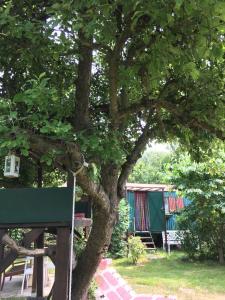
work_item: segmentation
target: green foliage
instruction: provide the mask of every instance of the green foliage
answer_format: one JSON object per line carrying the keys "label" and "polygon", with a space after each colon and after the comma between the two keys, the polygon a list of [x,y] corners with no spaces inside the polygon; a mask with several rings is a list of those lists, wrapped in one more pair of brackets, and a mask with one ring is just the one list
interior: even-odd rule
{"label": "green foliage", "polygon": [[120,163],[124,158],[124,152],[120,145],[118,141],[120,137],[118,133],[114,135],[110,135],[100,132],[96,130],[93,133],[89,135],[88,139],[82,133],[77,136],[78,142],[82,145],[82,149],[84,153],[89,153],[90,156],[95,156],[97,152],[98,154],[101,158],[102,162],[106,162],[112,160],[116,163]]}
{"label": "green foliage", "polygon": [[[103,185],[116,184],[118,176],[125,171],[125,177],[148,142],[148,138],[154,141],[176,141],[185,145],[188,150],[193,152],[208,151],[210,141],[216,137],[224,138],[224,77],[225,73],[224,50],[224,0],[168,1],[125,0],[117,1],[96,0],[32,1],[12,0],[3,0],[0,9],[0,154],[4,156],[11,148],[24,156],[38,157],[49,172],[54,172],[56,166],[67,172],[76,159],[75,151],[82,152],[88,162],[94,166],[88,174],[79,178],[80,183],[90,195],[96,194],[98,190],[92,183],[96,180],[107,193],[112,207],[117,205],[110,200],[116,198],[117,187],[113,186],[112,192]],[[109,169],[109,179],[104,179]]]}
{"label": "green foliage", "polygon": [[133,264],[137,264],[139,259],[145,254],[145,250],[144,247],[145,247],[140,238],[141,237],[134,236],[132,236],[128,238],[129,256],[131,259]]}
{"label": "green foliage", "polygon": [[10,237],[14,239],[14,240],[18,242],[22,239],[23,235],[23,230],[18,228],[14,228],[16,229],[10,229],[9,232]]}
{"label": "green foliage", "polygon": [[149,149],[145,151],[142,157],[138,161],[133,169],[132,173],[129,177],[129,182],[144,183],[168,183],[168,180],[166,174],[166,166],[170,161],[172,156],[171,152],[160,152]]}
{"label": "green foliage", "polygon": [[224,260],[225,238],[225,156],[223,150],[218,153],[214,153],[214,157],[208,158],[207,162],[196,163],[191,161],[189,157],[183,156],[174,167],[172,173],[172,181],[183,194],[185,196],[192,200],[190,205],[186,208],[178,219],[180,228],[187,230],[184,237],[184,249],[189,255],[191,257],[218,259],[222,264]]}
{"label": "green foliage", "polygon": [[5,157],[1,157],[3,158],[0,158],[0,166],[2,166],[2,168],[0,168],[0,187],[9,187],[7,188],[14,187],[31,187],[35,184],[37,173],[36,175],[35,165],[33,161],[29,158],[21,157],[22,162],[20,166],[20,174],[19,178],[14,179],[6,178],[3,175],[3,169]]}
{"label": "green foliage", "polygon": [[[0,187],[10,188],[29,187],[37,187],[37,168],[38,166],[37,161],[34,160],[29,157],[26,157],[20,156],[21,160],[20,169],[20,176],[17,178],[12,178],[14,179],[4,177],[3,174],[3,168],[0,168]],[[65,173],[58,170],[59,169],[52,170],[52,167],[49,167],[43,164],[42,163],[43,173],[43,187],[53,187],[62,186],[66,181],[66,175]],[[0,158],[0,165],[4,167],[4,163],[5,157]]]}
{"label": "green foliage", "polygon": [[127,251],[128,249],[126,240],[126,236],[129,224],[129,220],[128,207],[127,201],[124,199],[120,200],[119,209],[118,221],[114,228],[112,235],[111,242],[109,249],[109,252],[111,256],[115,258],[124,257],[127,255]]}
{"label": "green foliage", "polygon": [[86,239],[84,233],[84,232],[82,229],[77,232],[80,234],[80,237],[75,238],[74,248],[74,252],[75,252],[77,257],[79,257],[81,255],[85,248],[87,240]]}
{"label": "green foliage", "polygon": [[54,187],[63,186],[65,183],[67,179],[67,174],[60,171],[61,170],[55,169],[53,172],[50,166],[50,168],[46,168],[45,166],[43,174],[43,186],[46,187]]}
{"label": "green foliage", "polygon": [[[172,140],[176,139],[193,151],[193,143],[204,150],[208,149],[207,141],[224,130],[224,81],[224,30],[223,26],[224,16],[224,4],[222,0],[174,1],[123,1],[112,3],[105,1],[67,1],[60,2],[42,1],[29,5],[19,1],[3,1],[0,10],[0,23],[2,27],[0,38],[0,75],[1,79],[0,94],[0,149],[6,152],[10,149],[18,149],[25,155],[29,154],[30,142],[27,136],[27,130],[52,138],[69,141],[77,141],[89,160],[105,162],[112,160],[120,166],[132,148],[146,120],[148,108],[157,109],[151,115],[152,140]],[[76,81],[78,73],[77,63],[80,56],[77,38],[81,29],[86,37],[92,37],[95,42],[93,60],[93,68],[89,101],[90,115],[90,125],[87,130],[80,132],[74,131],[73,122],[75,105]],[[141,111],[129,114],[124,118],[124,124],[113,133],[108,108],[110,102],[108,66],[111,51],[117,42],[121,29],[127,37],[120,54],[117,75],[118,111],[123,111],[134,104],[138,105],[145,95],[150,103]],[[122,90],[128,96],[125,104],[122,100]],[[49,165],[55,160],[47,160]],[[54,151],[54,156],[61,155]]]}
{"label": "green foliage", "polygon": [[88,290],[88,300],[96,300],[96,291],[98,287],[95,281],[96,280],[92,280]]}

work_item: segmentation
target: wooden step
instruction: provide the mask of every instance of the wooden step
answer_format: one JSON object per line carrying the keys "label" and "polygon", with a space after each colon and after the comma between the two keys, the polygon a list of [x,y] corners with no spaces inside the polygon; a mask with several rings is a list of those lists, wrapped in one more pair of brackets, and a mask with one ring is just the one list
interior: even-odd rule
{"label": "wooden step", "polygon": [[154,245],[154,242],[144,242],[144,244],[149,245],[150,244]]}
{"label": "wooden step", "polygon": [[150,231],[135,231],[134,235],[135,235],[139,236],[142,242],[145,246],[145,250],[156,250],[156,247]]}
{"label": "wooden step", "polygon": [[146,252],[147,250],[150,251],[156,251],[156,248],[145,248]]}

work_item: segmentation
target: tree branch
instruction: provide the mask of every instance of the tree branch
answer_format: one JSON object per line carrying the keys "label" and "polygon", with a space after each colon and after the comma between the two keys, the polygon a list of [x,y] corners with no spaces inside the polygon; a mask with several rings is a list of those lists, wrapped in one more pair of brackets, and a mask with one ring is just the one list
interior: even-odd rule
{"label": "tree branch", "polygon": [[143,110],[143,109],[150,108],[151,108],[156,105],[155,104],[157,100],[153,98],[153,99],[150,98],[146,96],[145,96],[138,101],[128,106],[124,109],[120,109],[118,112],[118,117],[120,121],[127,118],[128,116],[134,114],[132,113],[137,113]]}
{"label": "tree branch", "polygon": [[[148,141],[153,135],[153,128],[150,127],[150,121],[149,119],[142,132],[142,133],[136,141],[133,149],[127,157],[125,162],[122,166],[121,172],[118,181],[118,189],[117,191],[120,198],[124,198],[124,186],[127,179],[129,175],[137,161],[141,156],[145,148]],[[150,116],[149,114],[149,118],[150,120]]]}
{"label": "tree branch", "polygon": [[118,34],[116,40],[115,45],[112,51],[113,55],[118,58],[120,55],[126,43],[132,32],[131,29],[131,22],[133,13],[129,13],[124,19],[124,21],[122,21],[122,14],[121,7],[119,8],[118,6],[116,13],[117,18],[117,22]]}
{"label": "tree branch", "polygon": [[92,38],[87,38],[81,28],[78,34],[79,40],[79,47],[78,52],[79,54],[78,73],[76,81],[75,109],[74,120],[74,124],[77,131],[85,129],[89,127],[89,102],[90,88],[91,80],[92,58],[92,49],[84,44],[86,42],[92,44]]}
{"label": "tree branch", "polygon": [[110,57],[109,60],[109,95],[110,101],[109,110],[112,123],[112,127],[116,128],[117,126],[118,121],[117,117],[118,113],[118,98],[117,94],[118,86],[118,60],[114,57]]}
{"label": "tree branch", "polygon": [[[139,38],[140,39],[134,39],[132,43],[131,42],[127,48],[126,55],[126,59],[122,61],[125,67],[129,67],[133,65],[137,62],[135,59],[136,58],[137,59],[141,52],[145,51],[146,49],[149,50],[152,45],[156,42],[158,37],[161,36],[162,33],[158,30],[156,30],[156,32],[152,34],[149,34],[149,40],[148,42],[144,42],[143,39]],[[143,28],[139,28],[139,30],[143,30]]]}
{"label": "tree branch", "polygon": [[36,256],[34,257],[48,255],[48,249],[35,249],[31,250],[21,246],[18,246],[16,242],[7,234],[5,233],[2,237],[2,239],[1,240],[4,245],[8,246],[11,250],[15,251],[18,255],[31,256]]}
{"label": "tree branch", "polygon": [[173,104],[172,104],[167,101],[162,100],[160,99],[165,99],[168,93],[168,90],[172,88],[176,84],[175,80],[171,79],[165,83],[160,92],[158,96],[153,98],[153,97],[146,95],[145,95],[138,101],[128,106],[124,109],[121,109],[118,113],[118,115],[119,119],[123,120],[123,119],[128,117],[130,114],[137,113],[143,110],[144,109],[155,108],[159,108],[167,106],[169,106],[171,111],[171,109],[177,110],[179,108]]}
{"label": "tree branch", "polygon": [[[60,151],[62,154],[57,155],[54,162],[55,166],[63,170],[71,171],[75,172],[83,163],[83,156],[79,148],[75,143],[67,142],[61,140],[51,139],[51,138],[35,134],[32,132],[26,131],[30,145],[31,150],[37,157],[41,158],[42,155],[49,152],[53,149]],[[96,203],[106,210],[109,210],[109,198],[102,185],[95,183],[88,175],[87,171],[84,167],[77,175],[77,181],[80,186],[92,199]]]}
{"label": "tree branch", "polygon": [[122,16],[121,7],[118,7],[116,12],[117,18],[118,36],[117,36],[113,50],[108,53],[108,57],[109,73],[108,71],[109,79],[109,89],[110,105],[109,110],[112,122],[112,126],[115,130],[118,126],[118,104],[119,106],[118,99],[118,75],[119,63],[121,56],[121,54],[127,40],[131,34],[131,14],[127,15],[124,21],[124,25],[122,30]]}
{"label": "tree branch", "polygon": [[224,140],[225,139],[225,135],[224,131],[217,128],[211,125],[206,122],[193,117],[187,119],[189,120],[184,120],[185,115],[189,116],[187,111],[185,111],[185,107],[182,102],[178,103],[172,103],[168,101],[159,99],[151,99],[147,97],[143,97],[140,101],[133,104],[129,106],[125,109],[118,112],[118,116],[119,120],[121,120],[125,119],[130,115],[134,113],[137,113],[145,109],[154,109],[154,108],[159,111],[160,109],[164,109],[172,115],[173,115],[173,118],[176,118],[177,122],[185,127],[190,128],[194,127],[195,128],[203,129],[214,135],[218,138],[222,140]]}
{"label": "tree branch", "polygon": [[80,40],[75,38],[73,39],[75,43],[80,44],[86,47],[91,49],[92,50],[100,50],[98,51],[102,50],[102,52],[107,53],[111,52],[112,50],[109,46],[96,42],[85,40]]}

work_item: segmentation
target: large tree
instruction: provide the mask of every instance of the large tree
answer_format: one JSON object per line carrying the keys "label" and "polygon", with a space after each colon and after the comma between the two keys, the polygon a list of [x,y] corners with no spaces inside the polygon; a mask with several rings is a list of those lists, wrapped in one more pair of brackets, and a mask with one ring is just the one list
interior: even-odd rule
{"label": "large tree", "polygon": [[193,152],[199,153],[199,149],[207,149],[207,142],[216,137],[224,139],[224,0],[184,1],[180,0],[164,1],[121,0],[37,1],[7,0],[1,1],[0,14],[0,138],[2,155],[11,149],[44,162],[63,171],[75,171],[85,158],[90,164],[89,169],[83,169],[77,176],[77,183],[89,196],[93,203],[93,226],[85,251],[80,257],[74,273],[73,290],[72,299],[81,299],[85,294],[99,262],[110,241],[112,229],[116,220],[118,204],[123,195],[124,185],[128,176],[149,140],[167,141],[175,139],[184,144]]}

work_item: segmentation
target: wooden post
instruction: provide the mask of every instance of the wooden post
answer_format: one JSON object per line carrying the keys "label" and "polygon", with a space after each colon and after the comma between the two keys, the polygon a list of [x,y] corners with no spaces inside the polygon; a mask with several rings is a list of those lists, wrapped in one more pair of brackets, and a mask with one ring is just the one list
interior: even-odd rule
{"label": "wooden post", "polygon": [[[43,278],[44,268],[43,270],[44,262],[44,258],[42,257],[37,257],[37,267],[36,271],[37,281],[37,297],[43,297],[44,289],[44,283]],[[38,237],[38,238],[36,242],[37,248],[44,248],[44,233]]]}
{"label": "wooden post", "polygon": [[[4,235],[5,231],[6,230],[0,230],[0,266],[4,257],[4,246],[1,242],[2,236]],[[0,273],[0,287],[1,289],[2,279],[2,273]]]}
{"label": "wooden post", "polygon": [[70,228],[66,227],[64,228],[57,228],[57,240],[56,255],[55,276],[55,283],[53,293],[53,300],[67,300],[68,298],[68,283],[69,271],[70,249]]}
{"label": "wooden post", "polygon": [[[33,279],[32,288],[32,292],[38,291],[37,292],[37,297],[43,297],[44,289],[43,275],[44,271],[43,266],[44,262],[44,258],[42,257],[38,257],[34,259]],[[41,188],[42,187],[43,177],[43,171],[42,166],[40,160],[38,160],[37,165],[37,184],[38,188]],[[38,237],[35,243],[35,246],[38,248],[42,249],[44,246],[44,230],[43,233],[40,235]]]}
{"label": "wooden post", "polygon": [[166,251],[168,254],[168,247],[167,232],[167,221],[166,217],[165,204],[165,192],[163,187],[162,191],[163,195],[163,208],[164,218],[164,222],[165,230],[164,228],[165,232],[165,245]]}
{"label": "wooden post", "polygon": [[[35,293],[37,289],[37,258],[34,258],[33,272],[32,281],[32,293]],[[36,248],[36,243],[34,243],[34,244]]]}

